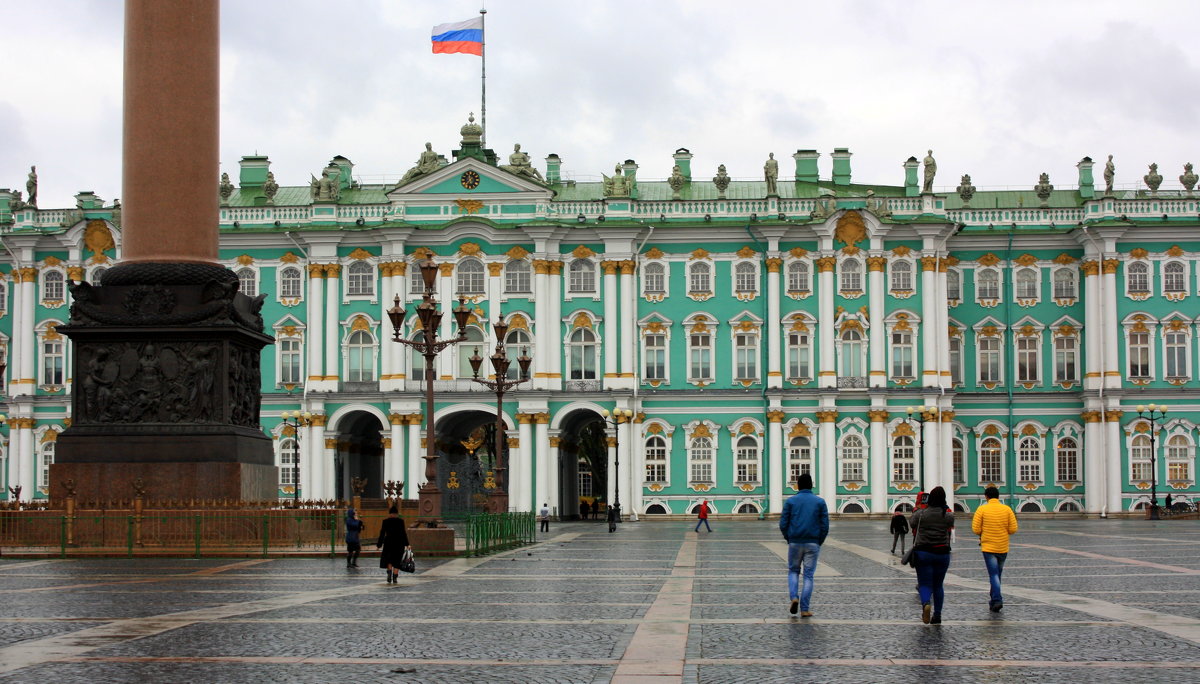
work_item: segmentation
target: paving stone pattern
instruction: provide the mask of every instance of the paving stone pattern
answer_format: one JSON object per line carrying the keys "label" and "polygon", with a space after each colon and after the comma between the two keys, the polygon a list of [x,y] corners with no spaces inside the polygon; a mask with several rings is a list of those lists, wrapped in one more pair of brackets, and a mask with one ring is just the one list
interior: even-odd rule
{"label": "paving stone pattern", "polygon": [[1005,570],[1006,604],[1000,615],[987,611],[986,570],[964,519],[952,561],[942,625],[922,625],[911,570],[899,565],[884,521],[837,521],[820,558],[811,619],[788,614],[784,544],[773,521],[716,521],[712,533],[694,533],[689,522],[629,522],[610,535],[603,522],[557,524],[538,544],[484,559],[420,560],[418,573],[387,585],[371,556],[355,570],[339,559],[0,559],[0,682],[104,683],[109,682],[498,682],[973,682],[1196,682],[1200,673],[1200,521],[1023,520]]}

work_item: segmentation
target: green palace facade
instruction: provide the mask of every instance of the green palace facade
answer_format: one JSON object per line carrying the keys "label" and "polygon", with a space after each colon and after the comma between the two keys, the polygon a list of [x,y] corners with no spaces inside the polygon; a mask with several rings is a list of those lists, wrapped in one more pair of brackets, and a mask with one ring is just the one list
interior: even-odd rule
{"label": "green palace facade", "polygon": [[[704,498],[720,513],[778,513],[798,473],[809,472],[834,512],[881,513],[912,505],[918,491],[943,484],[960,510],[975,510],[989,484],[1021,511],[1105,513],[1145,508],[1153,491],[1186,502],[1196,497],[1196,444],[1200,419],[1196,303],[1200,298],[1200,202],[1190,170],[1168,189],[1154,168],[1134,190],[1094,180],[1092,159],[1081,160],[1070,188],[1043,177],[1025,191],[977,191],[965,175],[956,191],[934,192],[932,155],[899,163],[895,186],[853,182],[850,151],[835,148],[828,176],[816,151],[795,152],[794,179],[767,166],[761,181],[701,178],[687,149],[676,150],[670,180],[639,180],[637,163],[627,160],[602,182],[576,182],[560,176],[561,160],[553,153],[536,172],[519,149],[503,164],[469,122],[449,160],[428,149],[400,183],[358,183],[350,160],[336,156],[309,185],[279,186],[264,156],[243,156],[238,175],[219,184],[222,258],[247,293],[264,295],[263,317],[277,342],[262,353],[262,428],[275,441],[282,498],[347,498],[353,478],[366,478],[365,495],[381,496],[384,482],[401,482],[410,499],[424,476],[424,378],[433,373],[439,478],[448,509],[472,508],[495,482],[487,424],[495,423],[495,395],[471,380],[470,354],[494,349],[493,321],[507,322],[507,353],[532,355],[531,380],[506,396],[510,506],[533,511],[545,501],[563,517],[578,513],[580,502],[618,499],[629,516],[688,513]],[[121,256],[120,209],[85,191],[71,209],[26,206],[17,191],[0,190],[2,288],[0,328],[8,419],[0,471],[6,497],[45,498],[57,434],[71,421],[72,346],[55,329],[68,319],[71,281],[94,280]],[[428,257],[437,263],[436,297],[446,310],[462,298],[472,311],[463,342],[439,354],[433,369],[392,338],[387,312],[397,296],[407,305],[406,338],[421,334],[413,307],[424,291],[416,263]],[[282,411],[312,412],[312,424],[295,431],[280,420]],[[1151,403],[1170,407],[1153,429],[1136,408]],[[633,411],[629,421],[604,422],[604,409]],[[447,314],[439,337],[457,334]]]}

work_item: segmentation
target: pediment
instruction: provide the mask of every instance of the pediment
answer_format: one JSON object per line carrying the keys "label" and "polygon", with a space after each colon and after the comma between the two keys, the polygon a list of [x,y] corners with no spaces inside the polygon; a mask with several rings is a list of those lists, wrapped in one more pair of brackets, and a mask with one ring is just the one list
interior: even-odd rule
{"label": "pediment", "polygon": [[[493,198],[505,195],[525,195],[525,199],[543,198],[548,199],[553,196],[553,192],[539,183],[508,172],[474,158],[466,158],[447,165],[430,174],[415,179],[402,186],[398,186],[387,193],[389,200],[404,198],[412,199],[416,196],[441,196]],[[476,185],[475,176],[479,179]]]}

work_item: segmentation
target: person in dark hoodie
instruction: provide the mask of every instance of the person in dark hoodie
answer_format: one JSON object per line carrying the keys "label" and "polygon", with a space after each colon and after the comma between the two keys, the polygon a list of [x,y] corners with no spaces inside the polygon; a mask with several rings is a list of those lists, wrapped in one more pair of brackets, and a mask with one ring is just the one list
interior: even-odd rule
{"label": "person in dark hoodie", "polygon": [[364,522],[358,518],[355,509],[351,507],[347,510],[345,524],[346,527],[345,538],[347,549],[347,566],[357,568],[357,559],[361,551],[361,547],[360,534],[364,527]]}
{"label": "person in dark hoodie", "polygon": [[411,549],[405,527],[404,520],[398,516],[398,508],[393,504],[389,510],[389,516],[382,523],[376,547],[382,549],[378,567],[387,569],[387,583],[394,583],[398,574],[398,568],[403,558],[405,551]]}
{"label": "person in dark hoodie", "polygon": [[890,531],[893,536],[893,540],[891,553],[895,555],[897,542],[899,542],[901,554],[905,554],[905,538],[909,531],[909,524],[903,512],[899,510],[896,510],[890,524]]}
{"label": "person in dark hoodie", "polygon": [[[813,580],[820,549],[829,532],[829,520],[826,502],[812,492],[813,482],[810,474],[804,473],[799,476],[797,483],[798,492],[786,501],[782,510],[779,525],[782,534],[788,541],[788,583],[790,602],[789,612],[795,615],[799,606],[801,617],[811,617],[810,600],[813,589]],[[803,590],[799,590],[801,573],[803,574]]]}

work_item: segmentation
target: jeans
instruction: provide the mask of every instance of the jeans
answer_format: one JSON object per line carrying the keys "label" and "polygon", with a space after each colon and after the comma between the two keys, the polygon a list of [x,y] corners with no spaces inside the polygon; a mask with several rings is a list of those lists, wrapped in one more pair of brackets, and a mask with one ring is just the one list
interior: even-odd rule
{"label": "jeans", "polygon": [[900,545],[901,553],[904,553],[905,549],[905,539],[908,533],[904,532],[894,532],[893,544],[891,550],[894,554],[896,547],[898,541]]}
{"label": "jeans", "polygon": [[545,518],[540,521],[540,531],[545,532],[549,532],[549,519]]}
{"label": "jeans", "polygon": [[[788,577],[789,595],[792,600],[799,598],[801,611],[808,611],[814,583],[814,576],[820,550],[820,545],[816,543],[788,543],[788,563],[789,573]],[[799,589],[801,573],[803,573],[803,590]]]}
{"label": "jeans", "polygon": [[990,584],[990,595],[989,604],[1003,603],[1001,591],[1001,577],[1004,565],[1007,557],[1007,553],[999,553],[983,552],[984,561],[988,572]]}
{"label": "jeans", "polygon": [[914,553],[917,560],[916,572],[918,581],[918,589],[922,604],[933,601],[933,614],[940,615],[943,606],[944,596],[943,582],[951,561],[951,554],[941,554],[918,550]]}
{"label": "jeans", "polygon": [[709,525],[707,518],[700,518],[697,523],[695,528],[695,532],[699,532],[699,527],[703,524],[706,528],[708,532],[711,532],[711,528]]}

